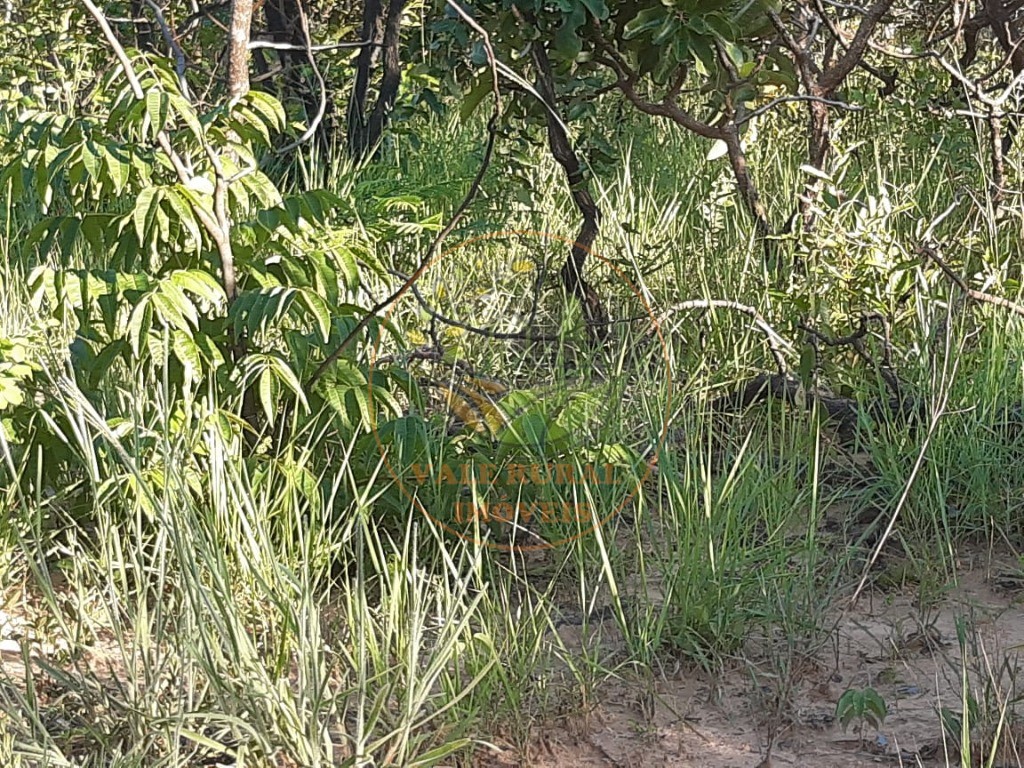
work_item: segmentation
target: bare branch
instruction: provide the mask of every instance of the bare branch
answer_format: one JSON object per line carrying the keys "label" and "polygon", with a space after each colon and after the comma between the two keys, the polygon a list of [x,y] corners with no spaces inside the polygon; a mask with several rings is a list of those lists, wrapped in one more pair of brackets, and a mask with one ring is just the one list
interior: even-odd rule
{"label": "bare branch", "polygon": [[970,288],[962,277],[952,269],[948,263],[938,254],[935,248],[927,245],[921,245],[916,249],[919,254],[926,257],[938,265],[947,278],[952,282],[969,298],[980,303],[986,303],[1009,311],[1024,318],[1024,306],[1004,298]]}
{"label": "bare branch", "polygon": [[249,42],[249,50],[262,49],[270,49],[282,51],[323,52],[341,49],[361,48],[367,46],[378,45],[370,41],[366,41],[312,45],[299,45],[255,38]]}
{"label": "bare branch", "polygon": [[740,125],[753,119],[767,112],[784,103],[795,102],[815,102],[843,110],[854,112],[862,111],[865,107],[835,100],[804,94],[795,94],[777,98],[737,120],[735,124]]}
{"label": "bare branch", "polygon": [[[558,341],[561,336],[552,334],[535,334],[524,331],[514,331],[508,332],[496,331],[472,325],[444,315],[434,308],[425,298],[415,283],[411,283],[409,289],[425,312],[432,318],[445,325],[451,326],[482,337],[500,340],[518,340],[542,343]],[[400,279],[408,281],[409,276],[395,270],[388,271]]]}
{"label": "bare branch", "polygon": [[817,83],[821,93],[826,95],[830,94],[839,87],[862,58],[876,27],[892,5],[895,0],[877,0],[863,16],[854,37],[849,46],[836,63],[821,75]]}

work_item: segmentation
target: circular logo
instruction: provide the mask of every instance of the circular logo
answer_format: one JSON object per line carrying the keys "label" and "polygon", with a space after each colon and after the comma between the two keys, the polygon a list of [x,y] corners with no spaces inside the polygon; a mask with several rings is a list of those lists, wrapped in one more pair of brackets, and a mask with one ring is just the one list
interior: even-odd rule
{"label": "circular logo", "polygon": [[[617,266],[592,249],[585,252],[603,264],[638,300],[663,353],[667,392],[658,438],[646,457],[624,443],[611,440],[630,396],[625,376],[586,376],[587,356],[567,345],[565,333],[545,336],[511,330],[477,332],[494,325],[494,317],[472,322],[474,304],[490,308],[518,282],[534,281],[534,316],[543,270],[538,261],[494,258],[502,241],[525,240],[534,254],[553,246],[564,254],[577,244],[569,238],[533,231],[507,230],[471,237],[434,255],[415,287],[417,306],[457,340],[479,337],[480,342],[522,346],[515,354],[522,356],[508,370],[479,373],[468,358],[444,354],[438,344],[420,356],[445,372],[428,380],[430,395],[445,423],[439,426],[439,415],[413,413],[372,427],[384,467],[408,502],[450,534],[502,550],[527,551],[561,546],[594,532],[620,513],[635,498],[655,466],[667,432],[672,400],[672,380],[665,338],[648,300]],[[473,266],[492,277],[495,289],[473,296],[439,286],[428,298],[421,293],[422,278],[440,261],[458,252],[472,254],[482,249]],[[381,337],[373,345],[368,379],[371,399]],[[412,288],[390,306],[385,321],[408,299]],[[620,353],[612,334],[603,343],[609,353]],[[547,382],[542,374],[545,370],[555,372]]]}

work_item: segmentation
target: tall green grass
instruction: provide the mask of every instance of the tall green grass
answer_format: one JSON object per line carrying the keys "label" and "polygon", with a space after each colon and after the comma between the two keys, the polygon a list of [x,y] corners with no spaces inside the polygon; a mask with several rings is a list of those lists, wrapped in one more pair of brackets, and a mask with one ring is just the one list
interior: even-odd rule
{"label": "tall green grass", "polygon": [[[127,372],[100,404],[84,398],[64,369],[62,343],[41,354],[53,381],[46,394],[59,405],[91,505],[73,508],[69,489],[35,488],[9,439],[0,446],[6,467],[0,535],[0,596],[22,604],[21,660],[6,658],[0,678],[0,764],[186,766],[214,754],[252,765],[465,765],[498,734],[522,749],[560,712],[592,708],[609,676],[649,675],[674,658],[712,671],[763,654],[783,673],[797,650],[825,642],[839,603],[857,582],[873,542],[898,511],[889,546],[913,564],[918,589],[934,598],[956,574],[956,548],[967,541],[1021,545],[1022,348],[1020,323],[966,305],[928,265],[911,265],[913,289],[893,333],[897,372],[924,405],[921,422],[862,422],[856,446],[845,446],[820,414],[778,404],[721,416],[711,402],[772,363],[765,344],[744,315],[719,310],[675,316],[665,328],[668,358],[641,338],[643,323],[616,325],[616,347],[638,353],[592,357],[578,344],[574,366],[518,345],[442,330],[442,339],[483,371],[506,376],[521,386],[588,387],[586,369],[598,366],[621,404],[594,437],[600,443],[626,442],[657,467],[629,478],[642,489],[604,528],[530,557],[450,535],[412,505],[383,524],[377,494],[347,462],[354,447],[321,433],[297,434],[275,462],[253,463],[214,427],[215,393],[189,404],[182,424],[158,370]],[[836,273],[874,256],[908,257],[927,222],[984,172],[965,128],[944,126],[961,155],[942,153],[905,126],[905,114],[894,108],[843,124],[839,149],[850,157],[843,190],[858,203],[826,213],[817,234],[785,245],[808,253],[809,275],[784,291],[766,270],[723,161],[707,161],[708,145],[663,124],[638,119],[615,127],[624,156],[614,167],[596,167],[592,184],[605,218],[597,249],[658,310],[684,299],[726,298],[754,306],[798,346],[804,343],[787,301],[807,296],[806,317],[842,335],[870,301],[893,301],[868,275],[845,294]],[[565,252],[511,237],[467,247],[437,262],[422,285],[440,308],[487,328],[523,320],[543,269],[537,324],[581,333],[582,322],[564,323],[557,272]],[[479,125],[430,119],[418,126],[426,152],[400,147],[396,161],[355,169],[338,160],[292,168],[296,184],[327,184],[360,210],[399,190],[427,212],[450,213],[475,169]],[[579,225],[558,167],[538,149],[517,181],[496,164],[457,236],[527,228],[571,238]],[[963,249],[949,254],[1003,289],[1013,284],[1018,234],[966,206],[941,233]],[[774,220],[785,220],[799,175],[798,129],[784,115],[764,122],[749,149]],[[22,221],[8,203],[1,242],[0,336],[15,336],[39,323],[18,287],[36,255],[18,250]],[[837,353],[829,374],[866,404],[885,394],[876,373]],[[643,314],[642,305],[614,271],[596,258],[588,268],[618,318]],[[402,271],[416,263],[429,232],[376,242],[382,259]],[[825,533],[830,516],[864,517],[872,534],[849,541]],[[394,318],[411,337],[430,332],[425,314],[408,298]],[[619,504],[622,493],[596,485],[577,490],[597,512]],[[570,621],[608,641],[573,645],[562,630]],[[869,197],[890,199],[889,212],[856,222]],[[830,472],[850,451],[858,456],[853,475]],[[119,427],[105,420],[105,409],[131,416]],[[385,466],[369,473],[387,483]]]}

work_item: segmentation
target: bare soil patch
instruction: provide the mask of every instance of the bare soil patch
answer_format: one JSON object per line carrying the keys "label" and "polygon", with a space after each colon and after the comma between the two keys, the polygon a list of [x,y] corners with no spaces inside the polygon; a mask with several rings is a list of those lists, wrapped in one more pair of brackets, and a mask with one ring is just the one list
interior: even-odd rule
{"label": "bare soil patch", "polygon": [[[843,614],[837,605],[835,630],[822,648],[782,652],[762,647],[714,674],[681,663],[672,669],[622,673],[598,687],[599,701],[591,713],[570,723],[539,725],[528,753],[498,744],[498,752],[480,753],[479,766],[583,767],[622,768],[656,767],[749,768],[786,765],[849,768],[884,764],[904,766],[961,765],[958,747],[948,727],[944,730],[941,711],[958,718],[964,707],[964,669],[969,690],[977,703],[972,734],[972,763],[987,765],[1001,710],[1005,713],[994,766],[1022,766],[1018,745],[1024,733],[1014,711],[1017,667],[1024,640],[1024,616],[1018,606],[1021,586],[1012,557],[997,563],[981,556],[964,558],[964,571],[942,599],[924,608],[909,590],[869,593]],[[836,721],[836,704],[845,690],[871,687],[887,702],[888,714],[881,728],[845,729]],[[580,626],[566,625],[557,630],[568,647],[600,644],[614,654],[621,639],[613,618],[594,620],[585,635]]]}

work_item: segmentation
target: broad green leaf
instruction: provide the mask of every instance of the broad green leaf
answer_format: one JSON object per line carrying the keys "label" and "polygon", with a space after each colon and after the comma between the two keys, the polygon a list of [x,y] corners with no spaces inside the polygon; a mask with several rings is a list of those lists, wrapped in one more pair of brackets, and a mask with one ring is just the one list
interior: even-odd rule
{"label": "broad green leaf", "polygon": [[198,252],[202,245],[202,233],[190,203],[176,188],[170,188],[165,190],[164,198],[177,215],[180,225],[184,227],[192,237]]}
{"label": "broad green leaf", "polygon": [[247,95],[248,104],[263,117],[265,123],[276,132],[284,129],[287,121],[284,109],[280,102],[268,93],[251,89]]}
{"label": "broad green leaf", "polygon": [[130,177],[130,164],[116,154],[107,146],[101,144],[99,148],[102,154],[107,173],[112,183],[114,193],[120,195],[124,190]]}
{"label": "broad green leaf", "polygon": [[133,220],[137,236],[140,243],[145,243],[146,235],[152,225],[158,203],[158,197],[159,187],[147,187],[140,192],[133,211]]}
{"label": "broad green leaf", "polygon": [[609,10],[604,0],[581,0],[582,3],[595,18],[602,21],[607,19],[609,15]]}
{"label": "broad green leaf", "polygon": [[460,117],[463,122],[467,121],[477,108],[481,102],[492,91],[493,79],[491,69],[486,69],[480,75],[473,86],[463,99],[460,109]]}
{"label": "broad green leaf", "polygon": [[211,274],[203,270],[193,269],[189,270],[177,270],[170,273],[165,280],[183,290],[188,291],[207,302],[215,306],[219,306],[226,302],[226,295],[223,288]]}
{"label": "broad green leaf", "polygon": [[147,93],[145,98],[146,104],[146,116],[149,122],[151,136],[155,137],[165,128],[166,124],[168,109],[168,101],[165,93],[161,90],[157,88],[153,88]]}
{"label": "broad green leaf", "polygon": [[308,310],[316,322],[320,332],[320,336],[325,344],[329,341],[331,322],[331,314],[330,309],[325,300],[320,296],[314,292],[309,290],[302,290],[301,295]]}
{"label": "broad green leaf", "polygon": [[667,13],[667,9],[660,4],[657,6],[643,9],[623,27],[623,40],[632,40],[647,32],[660,28]]}
{"label": "broad green leaf", "polygon": [[578,26],[572,19],[567,18],[556,32],[553,39],[553,48],[564,61],[574,61],[580,53],[582,49],[582,41],[577,32]]}
{"label": "broad green leaf", "polygon": [[185,124],[197,139],[202,139],[205,135],[201,124],[191,103],[186,99],[180,95],[172,93],[169,96],[169,103],[177,115]]}

